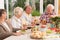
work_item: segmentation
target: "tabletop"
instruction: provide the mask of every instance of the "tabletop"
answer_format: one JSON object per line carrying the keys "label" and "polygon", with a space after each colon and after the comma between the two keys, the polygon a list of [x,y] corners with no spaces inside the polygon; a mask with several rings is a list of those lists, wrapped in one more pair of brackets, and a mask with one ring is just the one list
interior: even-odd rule
{"label": "tabletop", "polygon": [[55,34],[51,34],[50,36],[45,36],[45,38],[43,39],[34,39],[30,38],[31,31],[29,30],[31,29],[27,30],[26,29],[26,34],[25,34],[18,36],[11,36],[3,40],[60,40],[59,35]]}

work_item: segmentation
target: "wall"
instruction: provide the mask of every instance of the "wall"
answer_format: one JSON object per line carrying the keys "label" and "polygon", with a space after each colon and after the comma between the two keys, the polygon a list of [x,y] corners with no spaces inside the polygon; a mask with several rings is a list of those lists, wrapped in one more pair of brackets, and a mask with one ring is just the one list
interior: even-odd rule
{"label": "wall", "polygon": [[0,9],[4,9],[4,0],[0,0]]}
{"label": "wall", "polygon": [[58,13],[60,17],[60,0],[58,0]]}

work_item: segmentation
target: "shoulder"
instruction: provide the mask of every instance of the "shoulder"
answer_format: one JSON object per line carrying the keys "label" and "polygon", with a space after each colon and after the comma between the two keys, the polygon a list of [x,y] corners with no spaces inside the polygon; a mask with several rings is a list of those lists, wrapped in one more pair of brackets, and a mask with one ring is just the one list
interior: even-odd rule
{"label": "shoulder", "polygon": [[0,27],[3,27],[3,25],[4,24],[0,23]]}
{"label": "shoulder", "polygon": [[11,23],[13,21],[14,23],[15,19],[15,16],[14,16],[10,19]]}
{"label": "shoulder", "polygon": [[26,16],[26,12],[24,11],[22,15],[22,16]]}
{"label": "shoulder", "polygon": [[45,11],[42,15],[41,13],[41,16],[46,16],[46,15]]}
{"label": "shoulder", "polygon": [[22,15],[25,15],[26,14],[25,10]]}
{"label": "shoulder", "polygon": [[3,31],[1,29],[5,28],[4,27],[4,26],[0,24],[0,30]]}

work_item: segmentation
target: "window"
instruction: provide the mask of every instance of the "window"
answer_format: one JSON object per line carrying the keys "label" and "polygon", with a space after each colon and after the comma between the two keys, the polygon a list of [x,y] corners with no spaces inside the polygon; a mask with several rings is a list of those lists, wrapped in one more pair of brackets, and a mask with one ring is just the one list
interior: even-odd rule
{"label": "window", "polygon": [[40,0],[30,0],[30,2],[29,2],[33,9],[32,16],[40,16]]}
{"label": "window", "polygon": [[43,12],[48,4],[53,4],[54,6],[54,0],[43,0]]}

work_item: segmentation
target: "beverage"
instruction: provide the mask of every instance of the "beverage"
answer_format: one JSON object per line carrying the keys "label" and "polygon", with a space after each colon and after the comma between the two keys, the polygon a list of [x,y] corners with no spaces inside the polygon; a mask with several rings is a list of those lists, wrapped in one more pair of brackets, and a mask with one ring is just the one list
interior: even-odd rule
{"label": "beverage", "polygon": [[31,27],[27,27],[27,29],[31,29]]}

